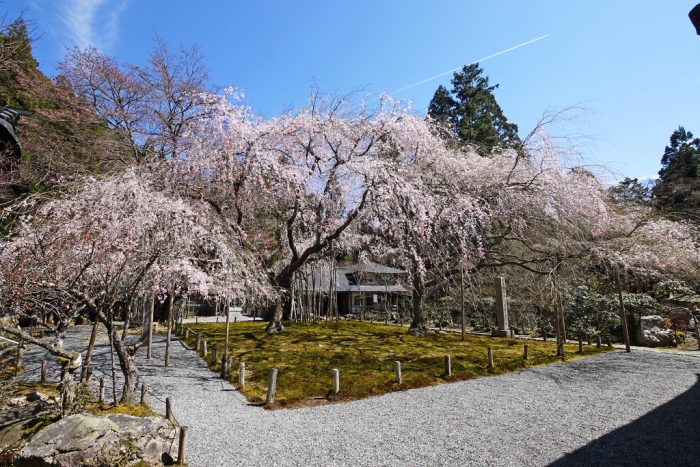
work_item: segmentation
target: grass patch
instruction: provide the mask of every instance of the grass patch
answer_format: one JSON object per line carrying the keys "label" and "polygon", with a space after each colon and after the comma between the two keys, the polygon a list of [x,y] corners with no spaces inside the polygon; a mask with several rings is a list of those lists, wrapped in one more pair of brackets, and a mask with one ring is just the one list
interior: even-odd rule
{"label": "grass patch", "polygon": [[[246,384],[240,391],[253,403],[264,403],[269,369],[274,367],[279,369],[275,407],[293,407],[325,402],[331,400],[353,400],[395,391],[515,371],[525,368],[599,353],[606,350],[586,345],[582,354],[577,353],[578,345],[566,345],[564,357],[556,356],[556,343],[469,335],[462,341],[458,333],[432,334],[425,337],[417,337],[408,333],[406,328],[365,322],[346,321],[337,326],[333,323],[312,324],[298,323],[289,324],[285,332],[274,335],[267,335],[264,322],[250,322],[232,323],[230,329],[229,352],[232,363],[230,382],[238,384],[238,362],[246,362]],[[217,346],[219,358],[222,354],[225,329],[224,323],[187,324],[190,329],[201,333],[201,338],[207,340],[209,351]],[[332,368],[339,368],[341,377],[341,387],[339,394],[330,394]],[[394,362],[402,361],[403,384],[395,384]],[[452,356],[452,378],[444,377],[444,355]],[[494,368],[487,368],[487,349],[490,345],[494,350]],[[524,361],[523,355],[523,344],[528,344],[530,360]],[[220,362],[209,362],[210,368],[219,372]],[[194,345],[194,336],[191,332],[187,344]]]}
{"label": "grass patch", "polygon": [[87,408],[87,412],[97,415],[102,415],[119,414],[130,415],[140,417],[161,416],[153,411],[146,404],[119,404],[115,406],[108,404],[102,404],[97,403]]}

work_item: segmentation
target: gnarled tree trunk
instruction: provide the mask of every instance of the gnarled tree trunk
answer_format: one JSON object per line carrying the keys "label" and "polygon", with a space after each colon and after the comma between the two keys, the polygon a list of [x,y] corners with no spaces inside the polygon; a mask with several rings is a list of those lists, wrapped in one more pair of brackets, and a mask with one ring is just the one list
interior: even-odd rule
{"label": "gnarled tree trunk", "polygon": [[272,334],[284,331],[283,321],[285,317],[289,317],[291,313],[292,296],[291,289],[291,273],[289,274],[285,274],[275,280],[276,288],[281,292],[280,297],[276,300],[273,311],[270,316],[269,322],[266,330],[268,334]]}
{"label": "gnarled tree trunk", "polygon": [[423,306],[425,293],[425,284],[422,278],[414,271],[413,278],[412,306],[413,314],[412,322],[409,328],[409,332],[420,336],[425,335],[429,330],[427,323],[427,317]]}

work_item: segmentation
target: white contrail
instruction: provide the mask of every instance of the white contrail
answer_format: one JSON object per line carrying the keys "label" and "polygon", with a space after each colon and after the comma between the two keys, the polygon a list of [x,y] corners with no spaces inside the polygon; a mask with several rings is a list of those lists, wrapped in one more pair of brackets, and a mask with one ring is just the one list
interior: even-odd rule
{"label": "white contrail", "polygon": [[[547,34],[522,43],[498,52],[481,58],[470,63],[471,64],[479,63],[517,49],[523,47],[551,36],[551,34]],[[462,69],[462,66],[461,66],[430,77],[406,86],[392,92],[392,95],[420,85]]]}

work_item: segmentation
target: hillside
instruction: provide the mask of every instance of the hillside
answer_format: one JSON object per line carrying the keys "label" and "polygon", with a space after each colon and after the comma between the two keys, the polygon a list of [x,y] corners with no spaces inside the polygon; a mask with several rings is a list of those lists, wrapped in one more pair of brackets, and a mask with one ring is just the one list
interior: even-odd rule
{"label": "hillside", "polygon": [[32,111],[33,115],[21,118],[17,127],[17,134],[22,148],[20,161],[12,161],[12,170],[0,174],[0,204],[32,192],[42,191],[59,186],[73,179],[80,174],[105,172],[116,166],[123,148],[121,140],[101,122],[90,108],[79,101],[61,80],[52,80],[39,71],[37,61],[33,58],[26,24],[20,20],[5,28],[0,35],[0,106]]}

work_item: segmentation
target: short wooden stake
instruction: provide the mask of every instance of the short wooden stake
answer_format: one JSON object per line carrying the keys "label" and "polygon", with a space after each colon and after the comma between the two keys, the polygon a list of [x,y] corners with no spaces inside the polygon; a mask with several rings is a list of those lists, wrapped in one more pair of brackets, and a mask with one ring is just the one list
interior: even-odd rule
{"label": "short wooden stake", "polygon": [[99,402],[100,404],[104,404],[105,400],[105,391],[104,378],[101,377],[99,380]]}
{"label": "short wooden stake", "polygon": [[40,383],[42,384],[46,383],[47,369],[47,364],[46,360],[42,360],[41,362],[40,379]]}
{"label": "short wooden stake", "polygon": [[529,347],[526,343],[524,346],[524,352],[523,356],[524,360],[529,360]]}
{"label": "short wooden stake", "polygon": [[202,356],[206,358],[208,354],[207,343],[206,339],[205,341],[204,339],[202,342]]}
{"label": "short wooden stake", "polygon": [[488,360],[488,368],[494,368],[493,348],[492,347],[488,347],[488,352],[487,356]]}
{"label": "short wooden stake", "polygon": [[179,439],[178,454],[178,460],[177,458],[178,465],[184,466],[186,463],[185,455],[186,451],[186,434],[188,427],[186,426],[181,426],[180,429]]}
{"label": "short wooden stake", "polygon": [[274,401],[277,383],[278,369],[273,368],[270,369],[267,394],[266,404],[272,404]]}
{"label": "short wooden stake", "polygon": [[195,340],[194,349],[197,353],[200,349],[200,334],[201,333],[197,332],[195,334]]}
{"label": "short wooden stake", "polygon": [[189,339],[190,328],[189,330],[189,328],[185,328],[185,339]]}
{"label": "short wooden stake", "polygon": [[333,385],[333,393],[336,394],[339,392],[340,386],[340,374],[338,369],[333,369],[332,371]]}
{"label": "short wooden stake", "polygon": [[579,335],[578,342],[578,353],[583,353],[583,338],[580,336]]}
{"label": "short wooden stake", "polygon": [[449,355],[445,355],[444,360],[444,374],[447,378],[452,376],[452,369],[451,356]]}
{"label": "short wooden stake", "polygon": [[612,341],[610,336],[608,336],[607,339],[607,346],[608,348],[612,348],[613,347],[612,345]]}
{"label": "short wooden stake", "polygon": [[229,371],[230,359],[231,358],[226,355],[225,351],[223,357],[222,355],[221,367],[221,371],[220,375],[222,379],[227,379]]}
{"label": "short wooden stake", "polygon": [[168,396],[166,399],[166,419],[170,421],[174,420],[173,419],[172,414],[172,405],[171,400]]}
{"label": "short wooden stake", "polygon": [[602,336],[598,335],[596,337],[596,346],[599,350],[600,349],[602,345],[601,337]]}
{"label": "short wooden stake", "polygon": [[92,375],[92,368],[88,367],[86,373],[85,382],[88,383]]}
{"label": "short wooden stake", "polygon": [[240,362],[239,365],[239,384],[241,387],[245,385],[246,375],[246,366],[245,362]]}
{"label": "short wooden stake", "polygon": [[216,364],[217,362],[217,355],[218,351],[216,346],[213,346],[212,345],[210,362],[212,366]]}
{"label": "short wooden stake", "polygon": [[140,402],[141,404],[145,404],[146,398],[147,388],[145,383],[142,383],[141,390],[141,398]]}
{"label": "short wooden stake", "polygon": [[401,362],[399,361],[395,361],[394,363],[395,371],[396,383],[398,384],[402,384],[402,377]]}

